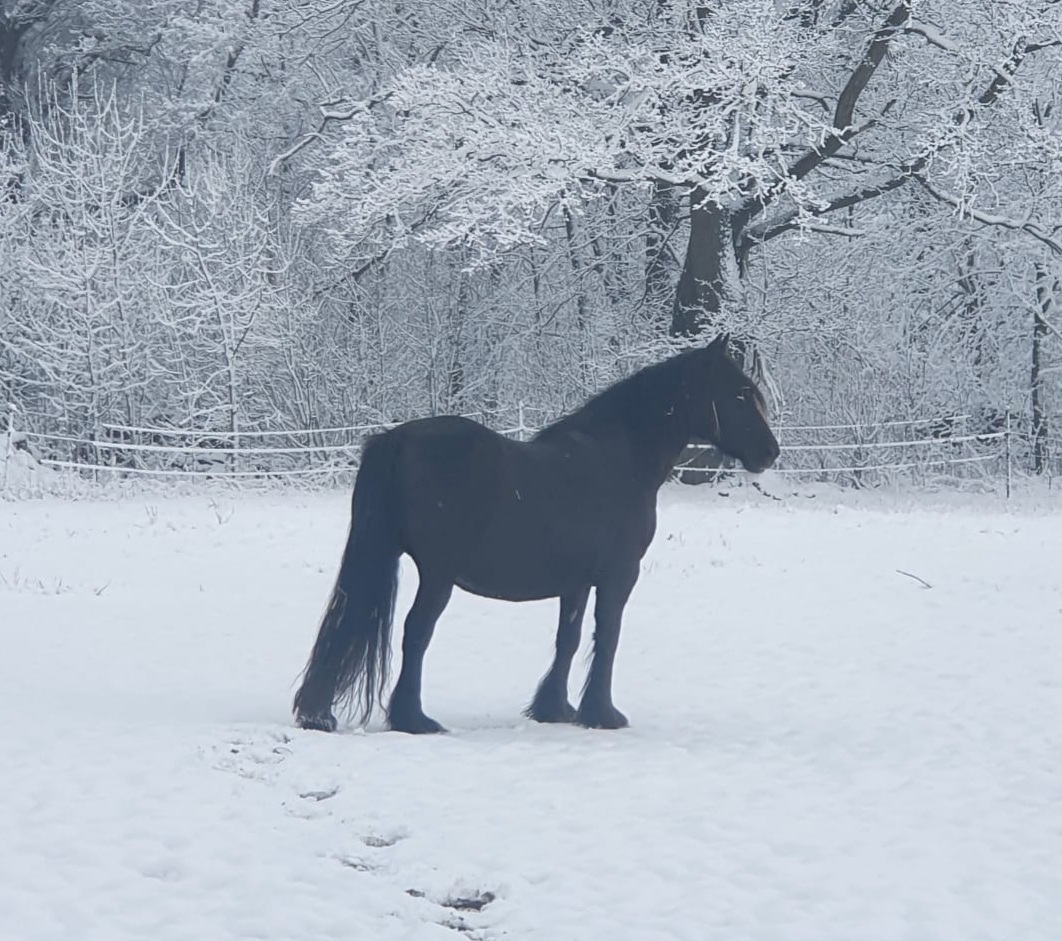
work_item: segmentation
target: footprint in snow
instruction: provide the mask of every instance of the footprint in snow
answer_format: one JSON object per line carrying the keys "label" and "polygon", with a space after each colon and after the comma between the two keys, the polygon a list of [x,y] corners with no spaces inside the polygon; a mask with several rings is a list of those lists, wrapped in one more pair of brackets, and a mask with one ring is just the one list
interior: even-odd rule
{"label": "footprint in snow", "polygon": [[240,737],[234,738],[213,747],[214,767],[250,779],[263,781],[274,777],[273,769],[293,753],[290,747],[291,737],[284,733],[268,733],[261,738],[251,739]]}
{"label": "footprint in snow", "polygon": [[408,834],[399,831],[395,831],[390,834],[367,834],[361,838],[363,843],[367,846],[373,848],[385,848],[393,846],[400,841],[407,838]]}
{"label": "footprint in snow", "polygon": [[335,796],[339,793],[340,789],[339,784],[329,788],[316,790],[308,790],[298,792],[298,796],[303,799],[309,801],[320,802],[328,800]]}
{"label": "footprint in snow", "polygon": [[338,862],[343,866],[358,872],[372,873],[377,871],[379,867],[360,858],[354,856],[344,855],[337,857]]}
{"label": "footprint in snow", "polygon": [[496,899],[495,893],[488,891],[477,891],[468,895],[450,896],[443,900],[439,904],[457,911],[472,912],[480,912]]}
{"label": "footprint in snow", "polygon": [[425,892],[415,889],[407,889],[406,894],[412,897],[425,899],[445,908],[452,910],[453,914],[446,916],[437,923],[444,927],[483,941],[488,941],[488,936],[484,930],[469,924],[462,913],[479,913],[485,910],[497,897],[494,892],[487,890],[478,890],[449,895],[439,899],[430,899]]}

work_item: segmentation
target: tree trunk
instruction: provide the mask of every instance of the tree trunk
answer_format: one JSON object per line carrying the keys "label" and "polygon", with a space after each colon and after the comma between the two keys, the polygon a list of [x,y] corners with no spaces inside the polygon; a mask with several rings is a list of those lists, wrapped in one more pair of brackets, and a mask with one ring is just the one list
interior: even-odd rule
{"label": "tree trunk", "polygon": [[[23,121],[19,102],[20,92],[16,85],[22,41],[34,21],[16,21],[14,17],[0,13],[0,142],[9,134],[18,133],[25,142],[27,131],[27,122]],[[14,185],[12,181],[5,181],[5,187]]]}
{"label": "tree trunk", "polygon": [[574,221],[569,211],[565,206],[564,215],[569,261],[574,285],[576,306],[576,326],[578,337],[578,352],[579,372],[583,390],[593,389],[593,380],[590,374],[588,362],[590,313],[583,278],[582,263],[576,243],[576,237]]}
{"label": "tree trunk", "polygon": [[680,203],[678,187],[670,183],[656,182],[653,186],[648,209],[648,227],[645,244],[646,261],[645,276],[645,300],[644,309],[646,321],[663,323],[669,303],[673,303],[673,273],[679,267],[674,249],[669,242],[678,226]]}
{"label": "tree trunk", "polygon": [[1053,304],[1053,292],[1047,267],[1042,264],[1036,264],[1036,303],[1034,307],[1032,343],[1031,376],[1033,463],[1034,472],[1038,475],[1046,473],[1048,462],[1048,422],[1045,399],[1044,356],[1044,347],[1048,334],[1048,322]]}
{"label": "tree trunk", "polygon": [[972,239],[967,238],[965,254],[959,256],[957,285],[966,333],[970,340],[972,357],[971,362],[978,376],[982,374],[985,361],[986,327],[984,312],[986,307],[985,286],[978,270],[978,260],[972,245]]}
{"label": "tree trunk", "polygon": [[458,257],[459,269],[457,273],[458,284],[456,304],[450,315],[448,326],[447,351],[449,359],[447,382],[447,411],[452,414],[462,414],[465,409],[464,399],[466,386],[464,326],[473,317],[471,276],[465,268],[466,260],[463,252]]}
{"label": "tree trunk", "polygon": [[676,291],[672,314],[671,335],[678,337],[694,338],[711,328],[725,302],[736,293],[737,267],[732,212],[712,202],[706,201],[700,189],[694,189],[690,195],[690,234],[685,260]]}

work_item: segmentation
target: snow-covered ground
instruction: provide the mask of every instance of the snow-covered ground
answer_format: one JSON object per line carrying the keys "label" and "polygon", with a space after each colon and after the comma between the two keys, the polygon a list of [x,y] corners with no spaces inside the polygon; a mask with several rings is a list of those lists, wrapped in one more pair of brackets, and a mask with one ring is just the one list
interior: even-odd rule
{"label": "snow-covered ground", "polygon": [[[458,595],[441,622],[426,667],[425,708],[453,731],[434,739],[360,730],[332,736],[294,730],[287,709],[336,569],[347,522],[346,492],[0,502],[0,937],[14,941],[227,941],[231,939],[535,939],[539,941],[739,941],[1058,941],[1062,932],[1062,503],[1045,498],[1004,506],[996,497],[867,499],[827,492],[783,500],[667,488],[662,496],[661,527],[629,609],[617,664],[615,699],[633,723],[621,733],[535,726],[519,714],[551,656],[554,603],[508,605]],[[406,570],[399,604],[407,605],[415,578]]]}

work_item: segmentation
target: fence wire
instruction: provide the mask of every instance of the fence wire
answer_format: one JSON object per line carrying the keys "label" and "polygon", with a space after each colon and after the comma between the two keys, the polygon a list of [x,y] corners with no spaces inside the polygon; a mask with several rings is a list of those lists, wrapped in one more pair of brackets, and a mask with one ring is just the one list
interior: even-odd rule
{"label": "fence wire", "polygon": [[[322,428],[219,430],[100,424],[94,434],[49,431],[38,418],[35,428],[18,428],[20,413],[8,407],[6,448],[23,447],[42,465],[92,476],[107,475],[198,478],[320,478],[355,470],[364,438],[393,427],[399,422],[355,424]],[[836,481],[865,487],[898,473],[942,472],[956,476],[1010,476],[1014,460],[1033,448],[1028,436],[1007,427],[980,433],[971,430],[972,420],[968,415],[949,415],[898,421],[811,425],[782,425],[776,429],[782,454],[774,471],[784,476]],[[688,450],[676,470],[681,479],[693,482],[717,477],[732,469],[713,449],[702,447]],[[509,412],[516,420],[498,431],[517,440],[527,440],[537,429],[526,424],[525,413],[546,414],[542,409],[521,406]],[[1051,454],[1062,453],[1055,438],[1046,440]]]}

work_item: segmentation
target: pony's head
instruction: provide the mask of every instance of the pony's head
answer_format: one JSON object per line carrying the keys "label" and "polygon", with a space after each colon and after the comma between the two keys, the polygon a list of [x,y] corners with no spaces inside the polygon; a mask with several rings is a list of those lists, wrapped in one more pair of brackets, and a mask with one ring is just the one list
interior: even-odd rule
{"label": "pony's head", "polygon": [[770,467],[779,455],[778,443],[767,422],[765,399],[756,385],[727,354],[728,336],[721,335],[705,348],[685,354],[683,376],[689,421],[690,440],[708,443],[737,460],[750,472],[758,473]]}

